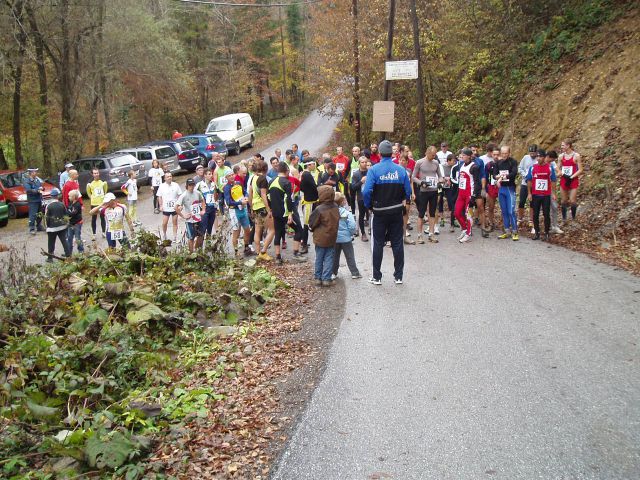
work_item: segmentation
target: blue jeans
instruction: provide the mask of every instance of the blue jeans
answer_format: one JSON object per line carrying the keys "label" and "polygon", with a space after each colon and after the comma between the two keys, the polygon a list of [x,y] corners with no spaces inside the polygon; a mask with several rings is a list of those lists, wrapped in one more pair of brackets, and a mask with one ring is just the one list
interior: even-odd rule
{"label": "blue jeans", "polygon": [[506,231],[518,232],[517,226],[516,205],[516,196],[515,187],[509,187],[501,186],[499,190],[499,195],[498,197],[502,215],[504,227]]}
{"label": "blue jeans", "polygon": [[335,253],[335,247],[323,247],[315,246],[315,267],[314,278],[330,282],[333,268],[333,261]]}
{"label": "blue jeans", "polygon": [[34,202],[29,200],[28,204],[29,210],[29,230],[32,231],[36,230],[36,227],[41,230],[42,217],[40,213],[42,206],[42,202],[40,201]]}
{"label": "blue jeans", "polygon": [[77,242],[77,249],[79,253],[84,253],[84,247],[83,242],[81,237],[82,227],[82,223],[74,225],[70,225],[67,231],[67,240],[69,247],[70,253],[72,253],[74,241],[74,237]]}

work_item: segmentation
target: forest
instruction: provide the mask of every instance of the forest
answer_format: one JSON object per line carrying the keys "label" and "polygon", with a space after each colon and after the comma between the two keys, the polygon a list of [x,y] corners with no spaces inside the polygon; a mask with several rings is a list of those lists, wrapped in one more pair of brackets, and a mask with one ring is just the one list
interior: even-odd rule
{"label": "forest", "polygon": [[307,7],[302,5],[275,8],[221,7],[169,0],[145,0],[133,2],[122,0],[7,0],[0,3],[0,133],[0,167],[38,165],[47,173],[53,173],[66,161],[83,155],[111,151],[124,145],[168,137],[175,128],[185,133],[202,132],[211,117],[233,112],[249,111],[258,123],[281,117],[304,102]]}
{"label": "forest", "polygon": [[[367,143],[380,135],[371,131],[372,104],[384,96],[384,60],[420,59],[422,102],[417,101],[415,81],[397,81],[388,86],[388,98],[396,101],[396,136],[420,148],[446,138],[451,144],[499,139],[513,109],[514,100],[525,87],[543,82],[552,90],[559,71],[558,59],[568,55],[580,55],[578,46],[590,30],[612,18],[626,2],[610,0],[525,0],[369,1],[348,0],[303,2],[274,7],[263,1],[239,7],[174,0],[147,0],[132,2],[121,0],[4,0],[0,5],[1,64],[0,113],[0,168],[37,164],[47,172],[53,172],[63,162],[85,154],[109,151],[124,145],[167,136],[174,129],[189,132],[201,131],[210,117],[235,111],[248,111],[260,123],[285,114],[292,106],[305,107],[313,102],[329,111],[346,105],[350,120],[343,132],[346,142]],[[393,10],[393,44],[389,44],[389,18]],[[416,128],[423,110],[423,128]]]}

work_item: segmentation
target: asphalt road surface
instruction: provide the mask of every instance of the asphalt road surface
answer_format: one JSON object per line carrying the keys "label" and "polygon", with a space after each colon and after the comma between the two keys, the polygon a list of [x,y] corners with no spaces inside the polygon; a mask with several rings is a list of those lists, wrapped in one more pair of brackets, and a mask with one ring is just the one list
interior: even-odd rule
{"label": "asphalt road surface", "polygon": [[326,371],[272,478],[279,480],[326,479],[640,479],[640,358],[639,353],[640,279],[573,252],[541,242],[483,239],[477,234],[469,244],[458,244],[456,234],[445,232],[437,245],[406,246],[405,285],[393,284],[391,250],[385,247],[382,287],[366,282],[371,273],[369,245],[356,240],[357,260],[365,279],[352,281],[344,265],[340,277],[347,283],[346,312],[330,353]]}
{"label": "asphalt road surface", "polygon": [[[262,154],[268,159],[277,147],[281,148],[283,152],[294,143],[298,144],[301,149],[309,149],[312,155],[321,156],[321,150],[327,143],[340,119],[339,115],[331,117],[323,115],[318,111],[313,111],[294,132],[265,149]],[[45,258],[41,253],[41,249],[47,250],[47,233],[39,233],[35,236],[28,235],[28,218],[11,219],[7,227],[0,229],[0,244],[15,248],[19,255],[26,257],[28,263],[43,263]],[[153,214],[152,191],[151,187],[144,186],[140,187],[138,205],[138,218],[143,224],[144,228],[155,232],[159,232],[162,216]],[[100,227],[98,222],[98,234],[94,243],[91,238],[91,217],[88,213],[90,203],[84,198],[85,207],[84,212],[83,239],[86,247],[107,248],[106,240],[100,235]],[[184,191],[186,179],[194,175],[192,173],[174,176],[174,181],[178,182]],[[0,268],[4,268],[9,256],[9,252],[0,252]],[[177,237],[182,238],[184,231],[184,221],[180,218],[178,222],[179,227]],[[246,151],[239,156],[229,157],[233,163],[247,157]],[[54,252],[58,255],[62,255],[62,246],[58,243]],[[126,204],[126,197],[118,196],[119,201]],[[171,223],[168,229],[170,238],[173,238]]]}

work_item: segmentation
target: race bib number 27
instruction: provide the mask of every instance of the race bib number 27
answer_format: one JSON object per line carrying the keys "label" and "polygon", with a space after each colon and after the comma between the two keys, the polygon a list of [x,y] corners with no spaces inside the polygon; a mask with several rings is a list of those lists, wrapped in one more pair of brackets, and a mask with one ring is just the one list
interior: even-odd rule
{"label": "race bib number 27", "polygon": [[546,179],[536,179],[536,184],[535,184],[537,192],[538,191],[546,191],[548,188],[548,180]]}

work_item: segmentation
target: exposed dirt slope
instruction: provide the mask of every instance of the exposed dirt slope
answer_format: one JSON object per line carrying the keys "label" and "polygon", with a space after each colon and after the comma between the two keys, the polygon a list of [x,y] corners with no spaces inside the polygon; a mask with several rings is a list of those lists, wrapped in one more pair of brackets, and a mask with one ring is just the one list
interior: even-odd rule
{"label": "exposed dirt slope", "polygon": [[579,196],[579,219],[565,229],[567,234],[557,239],[558,243],[583,251],[636,272],[640,273],[640,223],[637,218],[640,213],[640,97],[640,10],[636,5],[613,21],[594,32],[577,56],[563,60],[559,74],[550,76],[544,81],[525,92],[515,107],[511,121],[505,129],[504,142],[511,145],[518,160],[524,153],[528,144],[535,143],[545,148],[558,148],[561,140],[567,137],[574,139],[574,147],[583,157],[586,167]]}

